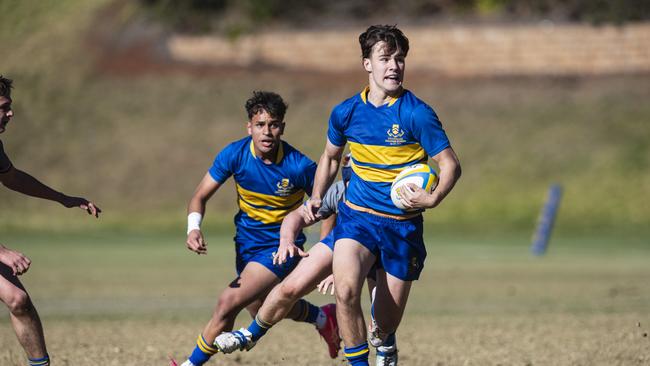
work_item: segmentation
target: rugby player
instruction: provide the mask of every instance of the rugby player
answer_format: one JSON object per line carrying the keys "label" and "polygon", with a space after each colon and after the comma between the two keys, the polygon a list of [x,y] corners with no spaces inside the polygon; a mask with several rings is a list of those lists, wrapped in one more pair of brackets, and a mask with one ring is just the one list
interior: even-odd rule
{"label": "rugby player", "polygon": [[[450,192],[461,174],[460,163],[434,110],[403,87],[406,55],[409,49],[409,41],[396,26],[373,25],[359,36],[363,68],[368,75],[368,86],[359,93],[337,105],[331,113],[325,149],[319,161],[316,174],[313,194],[304,207],[308,220],[314,220],[322,203],[322,198],[336,175],[345,145],[350,144],[353,173],[347,190],[345,203],[340,206],[334,233],[333,269],[337,310],[337,319],[346,357],[351,365],[368,365],[368,348],[366,328],[360,302],[363,280],[378,259],[385,271],[377,276],[376,294],[373,306],[374,321],[370,339],[375,346],[386,347],[389,352],[377,352],[378,360],[387,365],[397,364],[397,353],[392,348],[395,333],[403,316],[412,282],[418,279],[423,268],[426,252],[423,240],[423,210],[436,207]],[[429,156],[438,167],[440,180],[434,191],[429,193],[414,186],[404,192],[401,198],[407,210],[398,209],[392,202],[390,196],[391,182],[403,168],[416,163],[427,162]]]}
{"label": "rugby player", "polygon": [[[50,362],[45,342],[42,324],[38,314],[25,288],[17,276],[24,274],[30,267],[31,263],[30,259],[20,252],[12,250],[0,244],[0,299],[9,309],[11,322],[19,342],[27,354],[29,365],[48,366]],[[84,198],[68,196],[51,188],[27,173],[15,167],[5,152],[0,140],[0,182],[6,187],[17,192],[27,195],[57,202],[67,208],[77,207],[86,210],[88,214],[98,217],[101,210],[93,203]],[[11,96],[12,80],[0,75],[0,134],[4,133],[8,124],[14,116]]]}
{"label": "rugby player", "polygon": [[[200,227],[208,200],[230,176],[234,177],[237,188],[239,211],[235,217],[236,277],[221,293],[211,318],[197,339],[197,344],[189,358],[182,366],[201,366],[219,351],[213,340],[222,332],[232,330],[237,313],[246,308],[254,318],[268,292],[295,267],[301,257],[296,256],[280,266],[273,265],[273,254],[278,250],[281,222],[288,213],[302,204],[305,193],[311,195],[316,167],[314,162],[281,139],[285,126],[284,118],[287,107],[278,93],[255,91],[245,106],[248,115],[247,130],[249,136],[229,144],[216,157],[213,164],[199,184],[188,206],[187,248],[200,255],[207,254],[208,248]],[[294,306],[286,316],[292,319],[313,324],[322,333],[336,332],[333,311],[320,308],[306,301],[302,301]],[[306,238],[301,232],[296,239],[296,245],[302,248]]]}
{"label": "rugby player", "polygon": [[[321,206],[317,215],[317,220],[322,220],[320,242],[316,244],[306,253],[294,244],[296,236],[302,229],[315,223],[306,221],[305,211],[300,207],[291,212],[283,221],[281,229],[281,235],[280,246],[274,258],[274,263],[281,264],[295,255],[299,255],[303,258],[292,272],[279,284],[273,289],[265,300],[257,315],[248,328],[243,328],[238,331],[223,333],[216,338],[215,343],[221,352],[228,353],[238,349],[250,350],[256,343],[272,326],[281,321],[296,302],[315,288],[325,295],[328,290],[334,291],[333,278],[331,273],[334,242],[332,233],[339,204],[344,200],[346,187],[351,175],[351,168],[348,164],[350,157],[348,153],[342,170],[342,179],[331,186],[323,198]],[[368,285],[372,302],[375,286],[376,271],[382,271],[381,267],[369,272]],[[329,342],[330,346],[334,345],[340,345],[340,336],[335,333],[329,335],[336,338]],[[341,346],[335,349],[330,347],[330,356],[335,359]],[[396,349],[395,342],[392,348]]]}

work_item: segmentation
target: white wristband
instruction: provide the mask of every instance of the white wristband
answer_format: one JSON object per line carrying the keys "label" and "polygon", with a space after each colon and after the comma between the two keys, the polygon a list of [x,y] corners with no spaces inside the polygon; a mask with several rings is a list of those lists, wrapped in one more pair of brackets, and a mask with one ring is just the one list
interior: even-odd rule
{"label": "white wristband", "polygon": [[200,213],[196,212],[192,212],[188,215],[187,220],[187,234],[194,230],[200,230],[200,226],[202,221],[202,216]]}

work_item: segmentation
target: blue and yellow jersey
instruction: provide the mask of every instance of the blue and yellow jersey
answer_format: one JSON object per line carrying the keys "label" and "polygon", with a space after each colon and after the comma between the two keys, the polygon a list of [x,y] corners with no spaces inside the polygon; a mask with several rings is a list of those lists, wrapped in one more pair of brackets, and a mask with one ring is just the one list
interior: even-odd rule
{"label": "blue and yellow jersey", "polygon": [[[314,162],[284,141],[280,144],[276,162],[267,165],[255,155],[252,138],[248,136],[225,147],[216,157],[209,173],[216,182],[223,183],[232,175],[236,183],[239,211],[234,219],[236,227],[235,243],[248,248],[278,246],[281,222],[287,214],[301,204],[305,193],[311,195],[316,167]],[[305,238],[301,232],[295,244],[304,244]]]}
{"label": "blue and yellow jersey", "polygon": [[342,102],[333,109],[329,122],[328,138],[331,143],[337,146],[343,146],[349,141],[353,173],[345,197],[354,204],[385,213],[399,215],[405,213],[393,205],[390,196],[391,183],[401,170],[410,165],[427,161],[429,156],[434,156],[451,145],[434,110],[408,90],[404,90],[400,98],[394,98],[387,104],[377,107],[367,101],[368,87],[360,93]]}

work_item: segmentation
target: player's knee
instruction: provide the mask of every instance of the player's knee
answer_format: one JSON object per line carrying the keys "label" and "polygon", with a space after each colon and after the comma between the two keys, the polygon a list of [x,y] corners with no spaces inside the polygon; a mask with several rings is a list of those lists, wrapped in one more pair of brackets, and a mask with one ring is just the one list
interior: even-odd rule
{"label": "player's knee", "polygon": [[290,301],[294,301],[298,299],[302,296],[301,290],[297,284],[289,282],[287,283],[282,282],[279,287],[279,297],[283,300]]}
{"label": "player's knee", "polygon": [[238,297],[233,294],[224,293],[220,296],[214,311],[213,317],[223,319],[228,318],[232,316],[236,316],[243,308],[241,302]]}
{"label": "player's knee", "polygon": [[21,290],[17,290],[12,292],[6,302],[8,308],[11,313],[18,316],[23,315],[31,311],[32,305],[30,299],[28,295],[25,291]]}
{"label": "player's knee", "polygon": [[345,284],[335,284],[335,294],[337,303],[345,306],[350,305],[357,304],[360,300],[360,292],[356,291],[354,286],[349,285]]}

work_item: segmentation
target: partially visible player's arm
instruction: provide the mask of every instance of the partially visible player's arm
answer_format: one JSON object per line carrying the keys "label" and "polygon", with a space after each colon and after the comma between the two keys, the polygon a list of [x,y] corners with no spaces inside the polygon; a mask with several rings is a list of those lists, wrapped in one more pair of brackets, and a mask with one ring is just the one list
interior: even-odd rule
{"label": "partially visible player's arm", "polygon": [[305,219],[309,222],[315,222],[317,218],[316,214],[321,205],[321,203],[323,196],[332,183],[338,171],[342,156],[344,146],[337,146],[333,144],[328,140],[326,144],[325,150],[320,159],[318,165],[315,175],[315,180],[312,195],[305,206]]}
{"label": "partially visible player's arm", "polygon": [[433,157],[432,158],[437,164],[440,170],[439,175],[439,180],[438,184],[431,195],[432,199],[428,208],[434,208],[449,194],[461,176],[461,168],[459,160],[453,149],[450,147],[445,149]]}
{"label": "partially visible player's arm", "polygon": [[434,191],[430,195],[422,189],[414,185],[408,185],[412,190],[404,190],[404,197],[405,206],[409,208],[433,208],[439,205],[442,200],[447,196],[461,176],[461,169],[459,161],[455,153],[450,146],[431,158],[437,163],[440,170],[439,175],[439,181]]}
{"label": "partially visible player's arm", "polygon": [[213,179],[210,173],[206,173],[197,187],[192,197],[189,202],[187,211],[188,213],[188,234],[186,242],[188,249],[198,254],[207,254],[207,244],[200,229],[200,224],[205,211],[207,202],[218,189],[221,184]]}
{"label": "partially visible player's arm", "polygon": [[288,257],[292,258],[296,253],[302,257],[308,256],[308,254],[295,245],[295,240],[299,232],[305,227],[310,226],[304,218],[304,210],[302,205],[290,212],[282,221],[280,232],[280,243],[277,251],[273,257],[273,264],[277,265],[285,263]]}
{"label": "partially visible player's arm", "polygon": [[8,171],[0,175],[0,180],[4,186],[10,189],[26,195],[49,200],[57,202],[68,208],[74,207],[78,207],[85,210],[90,214],[97,217],[101,210],[93,203],[84,198],[68,196],[51,188],[27,173],[12,166]]}

